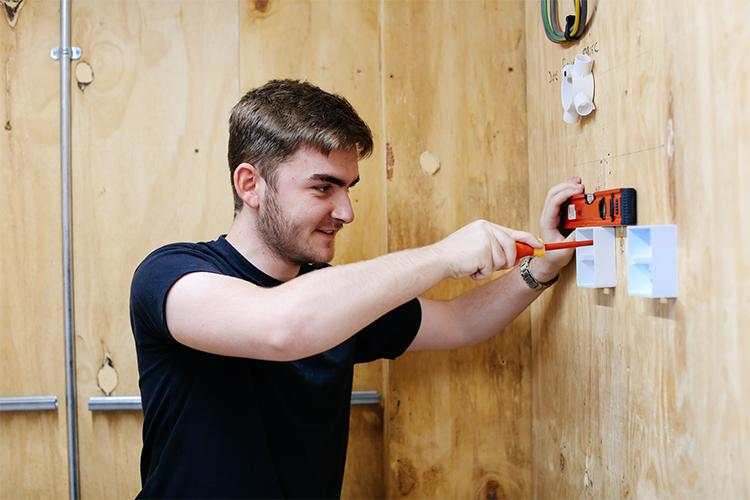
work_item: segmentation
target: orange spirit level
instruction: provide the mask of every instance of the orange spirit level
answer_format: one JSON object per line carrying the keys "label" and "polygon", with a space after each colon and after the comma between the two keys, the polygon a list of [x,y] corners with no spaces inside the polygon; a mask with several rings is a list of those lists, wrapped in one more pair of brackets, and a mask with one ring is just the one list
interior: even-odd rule
{"label": "orange spirit level", "polygon": [[569,234],[573,229],[581,227],[637,225],[637,215],[636,192],[634,188],[622,188],[587,194],[575,195],[561,206],[561,229]]}

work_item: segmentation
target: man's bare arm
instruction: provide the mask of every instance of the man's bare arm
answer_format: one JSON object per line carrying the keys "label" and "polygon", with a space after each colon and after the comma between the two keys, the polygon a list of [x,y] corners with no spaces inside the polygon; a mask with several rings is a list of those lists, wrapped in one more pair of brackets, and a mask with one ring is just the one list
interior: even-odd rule
{"label": "man's bare arm", "polygon": [[273,288],[262,288],[235,278],[208,273],[187,274],[175,283],[168,294],[166,304],[167,327],[177,341],[195,349],[222,355],[281,361],[303,358],[334,347],[389,311],[426,291],[444,279],[471,276],[475,279],[484,279],[496,271],[512,267],[515,262],[515,241],[521,241],[539,248],[539,242],[531,234],[512,230],[483,221],[476,221],[431,246],[394,253],[359,263],[330,267],[306,274]]}

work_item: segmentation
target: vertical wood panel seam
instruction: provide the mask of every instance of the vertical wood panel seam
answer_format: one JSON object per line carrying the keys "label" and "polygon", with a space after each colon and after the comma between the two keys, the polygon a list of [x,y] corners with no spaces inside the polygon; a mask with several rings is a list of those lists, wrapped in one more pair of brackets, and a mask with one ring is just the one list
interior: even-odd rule
{"label": "vertical wood panel seam", "polygon": [[[531,228],[532,199],[531,188],[531,143],[529,139],[531,132],[531,120],[529,120],[530,98],[529,85],[528,46],[527,14],[528,2],[524,2],[522,18],[524,19],[523,32],[523,41],[524,47],[523,54],[525,78],[525,108],[527,128],[525,137],[527,153],[526,169],[527,203],[527,227]],[[529,446],[531,489],[532,499],[538,499],[536,475],[535,477],[534,443],[535,409],[533,370],[534,320],[533,308],[538,307],[536,300],[529,308],[528,322],[529,342],[529,358],[530,362],[529,371],[529,397],[531,402],[530,409],[530,429],[531,433]]]}
{"label": "vertical wood panel seam", "polygon": [[[384,222],[383,229],[384,253],[388,253],[389,246],[388,235],[389,237],[388,200],[387,157],[387,143],[385,73],[385,0],[379,0],[379,68],[381,104],[381,127],[382,145],[381,172],[383,189],[382,193]],[[390,412],[390,361],[382,360],[383,418],[382,444],[383,448],[383,462],[384,498],[392,499],[391,486],[390,448],[391,441]]]}
{"label": "vertical wood panel seam", "polygon": [[387,134],[386,111],[385,70],[385,8],[384,4],[385,0],[380,0],[379,18],[380,46],[380,64],[379,64],[381,100],[381,114],[382,154],[381,174],[383,178],[383,197],[384,229],[385,253],[388,253],[389,244],[388,237],[389,233],[388,228],[388,193],[387,164]]}

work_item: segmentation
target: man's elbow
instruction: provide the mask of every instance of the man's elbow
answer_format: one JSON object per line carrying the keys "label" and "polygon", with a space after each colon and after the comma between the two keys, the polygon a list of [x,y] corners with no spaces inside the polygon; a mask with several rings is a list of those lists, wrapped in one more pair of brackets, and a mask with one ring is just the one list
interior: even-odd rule
{"label": "man's elbow", "polygon": [[282,325],[272,329],[272,333],[266,338],[265,347],[267,353],[266,357],[270,360],[284,362],[293,361],[308,357],[317,353],[314,346],[310,345],[305,334],[303,327],[288,321],[284,323],[282,320]]}

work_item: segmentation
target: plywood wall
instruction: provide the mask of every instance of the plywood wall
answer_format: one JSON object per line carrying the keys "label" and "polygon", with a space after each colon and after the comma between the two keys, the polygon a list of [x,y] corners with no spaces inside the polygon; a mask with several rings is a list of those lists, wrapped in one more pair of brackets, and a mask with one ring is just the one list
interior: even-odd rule
{"label": "plywood wall", "polygon": [[[521,2],[493,1],[413,1],[384,3],[384,78],[387,157],[388,239],[390,251],[433,243],[475,219],[484,218],[511,227],[528,227],[526,151],[525,45]],[[390,364],[390,495],[394,498],[519,498],[531,495],[530,358],[529,316],[525,314],[493,340],[475,347],[453,352],[409,354]],[[431,298],[448,299],[476,285],[471,280],[447,281],[428,294]],[[439,162],[440,169],[432,173],[434,162]]]}
{"label": "plywood wall", "polygon": [[25,6],[12,19],[12,26],[5,14],[0,14],[0,187],[0,397],[58,396],[59,410],[51,411],[0,413],[0,496],[58,498],[67,496],[67,448],[65,406],[62,287],[59,149],[59,68],[49,56],[51,48],[57,46],[56,34],[60,16],[55,10],[33,3]]}
{"label": "plywood wall", "polygon": [[226,164],[227,117],[238,96],[238,14],[236,2],[134,2],[130,0],[113,2],[75,1],[72,16],[72,41],[82,49],[83,57],[73,63],[73,156],[72,160],[76,338],[81,490],[83,498],[133,498],[140,489],[141,412],[89,412],[88,398],[105,395],[112,387],[101,387],[97,375],[106,361],[112,365],[118,377],[112,396],[139,395],[135,347],[130,329],[128,303],[130,281],[137,265],[152,250],[171,241],[207,241],[228,230],[232,215],[231,193]]}
{"label": "plywood wall", "polygon": [[[577,288],[573,265],[564,272],[560,282],[533,306],[533,496],[541,498],[601,497],[639,498],[648,497],[743,498],[750,496],[750,334],[746,284],[750,280],[747,191],[750,187],[747,160],[750,156],[750,86],[747,62],[750,58],[750,4],[742,1],[596,1],[588,30],[579,42],[562,47],[548,42],[541,29],[539,2],[526,2],[528,86],[530,209],[535,219],[547,188],[570,175],[581,175],[589,191],[622,187],[638,189],[639,224],[677,224],[678,298],[657,300],[627,295],[626,232],[617,230],[617,287],[605,290]],[[562,122],[560,87],[562,65],[584,51],[595,59],[596,111],[575,126]]]}
{"label": "plywood wall", "polygon": [[[226,231],[231,220],[231,193],[224,159],[228,111],[244,91],[271,78],[302,78],[347,96],[374,130],[377,151],[361,165],[362,182],[351,191],[357,220],[340,235],[336,262],[349,262],[435,241],[478,217],[534,231],[546,189],[570,175],[581,175],[589,190],[628,186],[638,189],[641,224],[678,224],[678,299],[660,301],[627,295],[625,232],[617,230],[619,286],[608,290],[579,289],[572,265],[532,309],[494,339],[479,346],[450,353],[420,353],[358,369],[355,390],[380,390],[384,405],[354,408],[344,498],[592,497],[750,497],[750,380],[747,290],[748,205],[750,141],[748,76],[750,8],[744,0],[703,3],[691,0],[598,0],[590,4],[590,25],[583,40],[563,48],[545,40],[537,1],[223,0],[170,2],[74,1],[73,43],[83,49],[83,60],[74,63],[73,109],[74,244],[82,494],[86,497],[131,497],[139,488],[140,417],[136,414],[91,414],[87,398],[103,394],[95,376],[108,355],[120,378],[113,395],[137,395],[137,370],[127,316],[127,289],[134,267],[150,250],[170,241],[212,239]],[[59,232],[58,65],[49,58],[49,48],[57,45],[57,10],[48,2],[26,2],[14,26],[0,21],[3,79],[0,203],[0,324],[1,396],[63,394]],[[62,497],[67,493],[63,410],[30,418],[0,413],[1,487],[17,496]],[[595,57],[596,112],[576,126],[563,123],[559,94],[561,65],[584,51]],[[469,280],[443,283],[428,296],[445,300],[475,285]]]}

